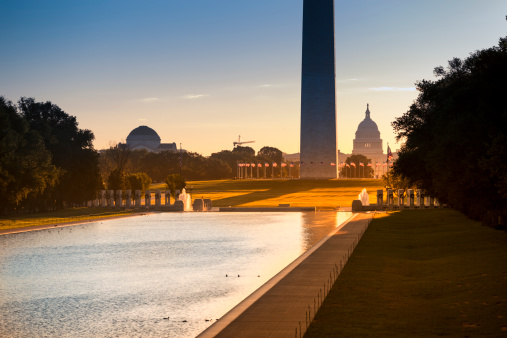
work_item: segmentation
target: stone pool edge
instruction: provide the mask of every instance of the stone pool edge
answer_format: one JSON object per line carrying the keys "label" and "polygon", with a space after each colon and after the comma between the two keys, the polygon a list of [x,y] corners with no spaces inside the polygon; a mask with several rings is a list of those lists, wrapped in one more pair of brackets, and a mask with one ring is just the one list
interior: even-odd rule
{"label": "stone pool edge", "polygon": [[328,240],[350,222],[359,215],[358,213],[352,215],[313,246],[302,254],[278,273],[248,296],[224,315],[217,321],[201,332],[196,338],[203,338],[214,337],[218,334],[241,315],[245,311],[285,277],[305,260],[314,252],[318,249]]}

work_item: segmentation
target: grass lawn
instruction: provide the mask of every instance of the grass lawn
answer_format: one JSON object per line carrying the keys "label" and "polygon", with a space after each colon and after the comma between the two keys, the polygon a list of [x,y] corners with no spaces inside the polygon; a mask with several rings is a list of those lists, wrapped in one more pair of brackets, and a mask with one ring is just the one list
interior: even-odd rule
{"label": "grass lawn", "polygon": [[[211,199],[214,207],[238,206],[259,207],[274,207],[282,203],[287,203],[297,207],[316,207],[320,209],[334,209],[340,206],[350,207],[353,199],[356,199],[363,188],[367,189],[372,203],[376,203],[376,190],[382,188],[382,180],[360,179],[355,180],[232,180],[210,181],[192,181],[187,183],[193,199],[202,197]],[[111,217],[132,213],[132,211],[122,211],[109,208],[73,208],[50,213],[30,214],[0,218],[0,230],[24,227]],[[154,190],[165,190],[165,183],[159,183],[151,185],[152,197],[152,204],[154,204]]]}
{"label": "grass lawn", "polygon": [[[370,196],[370,202],[376,203],[376,189],[383,189],[382,180],[364,179],[350,180],[233,180],[211,181],[196,181],[188,182],[186,187],[190,189],[192,198],[210,198],[214,207],[236,206],[247,207],[274,207],[282,203],[297,207],[316,207],[320,209],[334,209],[339,206],[351,207],[352,200],[357,198],[362,189],[366,188]],[[162,190],[163,183],[154,187]]]}
{"label": "grass lawn", "polygon": [[435,336],[439,335],[462,336],[486,336],[507,337],[507,233],[480,226],[481,224],[469,220],[459,213],[448,209],[397,212],[376,216],[339,277],[304,337],[411,336]]}
{"label": "grass lawn", "polygon": [[0,219],[0,230],[37,226],[52,224],[59,224],[69,222],[82,221],[96,219],[100,219],[121,216],[129,215],[133,213],[133,210],[113,210],[110,208],[86,208],[70,208],[53,212],[30,214],[21,215],[4,218],[6,217]]}

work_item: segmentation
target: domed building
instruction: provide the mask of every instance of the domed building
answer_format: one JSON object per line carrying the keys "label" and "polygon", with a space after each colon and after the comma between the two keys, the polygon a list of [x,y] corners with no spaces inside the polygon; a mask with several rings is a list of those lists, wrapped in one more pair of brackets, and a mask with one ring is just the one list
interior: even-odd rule
{"label": "domed building", "polygon": [[[387,159],[387,155],[383,150],[383,141],[380,137],[380,133],[377,125],[371,118],[371,113],[369,109],[369,104],[367,104],[367,108],[365,114],[365,118],[359,124],[353,142],[353,147],[352,154],[342,153],[339,149],[338,152],[339,162],[345,162],[347,158],[353,155],[363,155],[371,160],[371,166],[374,171],[374,176],[380,177],[387,171],[387,166],[385,163]],[[392,150],[393,159],[397,159],[397,153]]]}
{"label": "domed building", "polygon": [[126,144],[130,149],[135,150],[139,150],[144,149],[150,152],[159,152],[168,150],[173,151],[177,151],[176,143],[161,143],[161,139],[155,130],[149,127],[145,126],[139,126],[130,132],[126,139]]}
{"label": "domed building", "polygon": [[361,154],[371,159],[383,156],[383,142],[380,137],[380,133],[378,129],[377,124],[370,118],[369,104],[367,104],[367,109],[365,113],[365,118],[359,125],[355,134],[355,138],[353,141],[353,146],[352,155]]}

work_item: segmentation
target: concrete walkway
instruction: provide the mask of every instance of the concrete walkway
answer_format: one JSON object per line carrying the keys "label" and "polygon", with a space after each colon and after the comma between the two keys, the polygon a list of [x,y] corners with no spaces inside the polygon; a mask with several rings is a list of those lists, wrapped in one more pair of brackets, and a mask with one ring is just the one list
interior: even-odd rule
{"label": "concrete walkway", "polygon": [[278,274],[197,337],[301,337],[327,294],[368,225],[374,214],[356,214],[347,222],[343,224]]}

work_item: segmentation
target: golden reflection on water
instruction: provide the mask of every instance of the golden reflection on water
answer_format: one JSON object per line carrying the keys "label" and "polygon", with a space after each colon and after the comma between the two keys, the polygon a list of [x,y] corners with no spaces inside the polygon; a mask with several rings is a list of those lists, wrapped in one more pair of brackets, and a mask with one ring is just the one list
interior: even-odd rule
{"label": "golden reflection on water", "polygon": [[332,231],[352,215],[350,212],[320,211],[322,212],[309,212],[301,213],[301,225],[303,241],[302,246],[303,252],[309,249]]}
{"label": "golden reflection on water", "polygon": [[0,236],[0,336],[18,337],[35,336],[62,337],[87,336],[162,336],[193,337],[211,324],[209,320],[219,318],[239,302],[332,231],[352,214],[328,211],[296,213],[253,213],[223,214],[217,213],[161,214],[125,219],[5,236]]}

